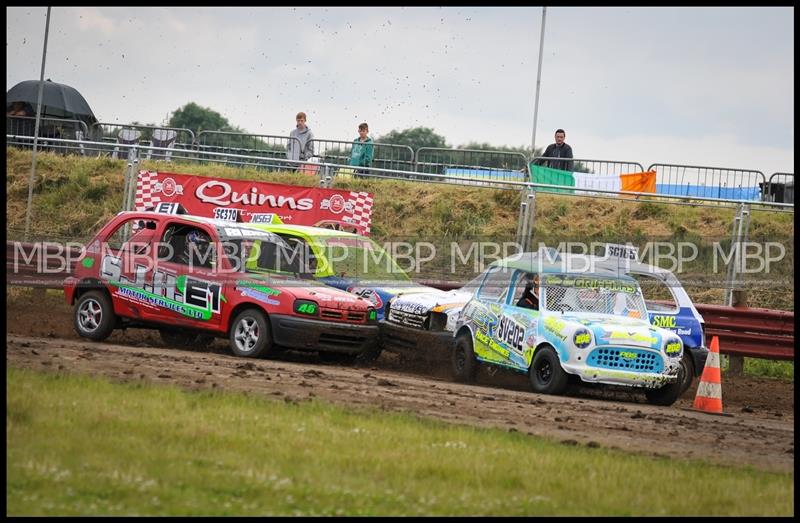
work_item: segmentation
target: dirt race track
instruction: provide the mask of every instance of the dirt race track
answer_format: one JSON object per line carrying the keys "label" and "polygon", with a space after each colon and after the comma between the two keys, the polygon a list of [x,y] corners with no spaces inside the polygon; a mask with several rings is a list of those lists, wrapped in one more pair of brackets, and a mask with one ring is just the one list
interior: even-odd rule
{"label": "dirt race track", "polygon": [[247,392],[292,402],[315,398],[343,406],[366,406],[392,411],[405,411],[449,422],[506,429],[545,437],[565,443],[607,447],[659,456],[697,458],[723,464],[750,465],[763,470],[791,471],[794,465],[794,383],[765,378],[723,376],[723,403],[729,418],[685,410],[694,398],[696,383],[673,407],[655,407],[644,403],[643,394],[582,388],[564,397],[539,395],[528,392],[526,376],[501,373],[491,376],[482,368],[476,386],[451,382],[447,368],[387,353],[370,366],[342,366],[321,364],[315,354],[286,353],[281,359],[255,360],[232,357],[223,339],[202,350],[182,350],[164,347],[155,331],[143,330],[116,331],[106,343],[95,343],[79,339],[71,328],[71,309],[49,295],[34,299],[7,301],[7,366],[50,372],[67,372],[101,376],[120,381],[143,381],[175,385],[190,389],[200,388]]}

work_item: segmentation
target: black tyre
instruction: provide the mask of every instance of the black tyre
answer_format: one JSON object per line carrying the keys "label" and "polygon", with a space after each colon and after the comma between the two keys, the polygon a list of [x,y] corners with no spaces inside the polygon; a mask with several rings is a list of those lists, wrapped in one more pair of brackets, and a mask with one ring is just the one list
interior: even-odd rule
{"label": "black tyre", "polygon": [[322,362],[327,363],[346,365],[352,365],[358,359],[358,354],[351,354],[331,352],[321,351],[319,353],[319,357]]}
{"label": "black tyre", "polygon": [[231,348],[234,355],[242,357],[258,358],[267,356],[271,353],[273,345],[268,321],[264,313],[256,309],[246,309],[238,314],[231,323],[229,337]]}
{"label": "black tyre", "polygon": [[112,333],[117,322],[117,318],[113,310],[113,306],[110,298],[106,292],[99,290],[90,290],[79,297],[74,309],[74,327],[77,333],[82,337],[97,341],[105,340]]}
{"label": "black tyre", "polygon": [[478,365],[474,352],[472,340],[470,334],[461,334],[456,338],[453,349],[452,356],[453,373],[456,381],[468,383],[474,382],[476,377]]}
{"label": "black tyre", "polygon": [[685,349],[681,359],[681,389],[680,391],[682,395],[691,385],[695,375],[694,363],[692,357],[687,349]]}
{"label": "black tyre", "polygon": [[158,331],[163,342],[168,346],[183,348],[189,348],[194,347],[198,336],[196,332],[189,331],[181,329],[172,329],[164,328]]}
{"label": "black tyre", "polygon": [[645,391],[645,395],[648,402],[653,405],[664,406],[670,406],[678,399],[683,391],[682,388],[682,376],[680,375],[678,380],[674,382],[656,389],[649,389]]}
{"label": "black tyre", "polygon": [[531,366],[529,369],[529,377],[532,388],[534,392],[546,394],[562,394],[568,389],[569,383],[569,375],[563,370],[556,352],[552,347],[547,346],[536,349]]}

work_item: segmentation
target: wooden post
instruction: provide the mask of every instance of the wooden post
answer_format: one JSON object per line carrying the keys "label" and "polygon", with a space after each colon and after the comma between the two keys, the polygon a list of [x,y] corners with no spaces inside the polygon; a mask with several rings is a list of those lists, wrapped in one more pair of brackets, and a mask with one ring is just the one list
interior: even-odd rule
{"label": "wooden post", "polygon": [[[742,356],[728,355],[729,364],[727,373],[734,376],[739,376],[743,375],[744,361],[744,357]],[[746,307],[747,295],[745,290],[739,289],[735,289],[732,294],[733,303],[732,304],[733,307]]]}

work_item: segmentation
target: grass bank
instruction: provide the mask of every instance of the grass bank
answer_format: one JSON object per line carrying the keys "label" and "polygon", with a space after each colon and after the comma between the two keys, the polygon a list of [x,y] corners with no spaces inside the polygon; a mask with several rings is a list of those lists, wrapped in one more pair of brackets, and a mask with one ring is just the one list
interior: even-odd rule
{"label": "grass bank", "polygon": [[345,410],[319,402],[291,404],[240,394],[183,391],[175,388],[140,384],[116,384],[102,379],[7,369],[7,514],[12,515],[212,515],[356,515],[477,514],[500,515],[790,515],[794,513],[793,475],[623,454],[619,451],[559,444],[517,433],[450,425],[413,416],[366,410]]}

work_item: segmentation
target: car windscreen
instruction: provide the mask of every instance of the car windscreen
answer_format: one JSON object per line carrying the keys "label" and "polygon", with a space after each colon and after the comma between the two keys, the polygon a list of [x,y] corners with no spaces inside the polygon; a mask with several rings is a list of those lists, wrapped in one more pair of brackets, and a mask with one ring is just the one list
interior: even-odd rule
{"label": "car windscreen", "polygon": [[542,283],[545,293],[545,309],[551,311],[597,313],[626,316],[647,319],[647,311],[640,287],[635,280],[615,278],[553,274],[544,276]]}
{"label": "car windscreen", "polygon": [[[335,276],[374,281],[410,281],[408,275],[398,266],[389,253],[376,243],[368,238],[352,236],[330,236],[316,239],[317,244],[322,248],[329,267]],[[317,263],[324,263],[320,259]]]}

